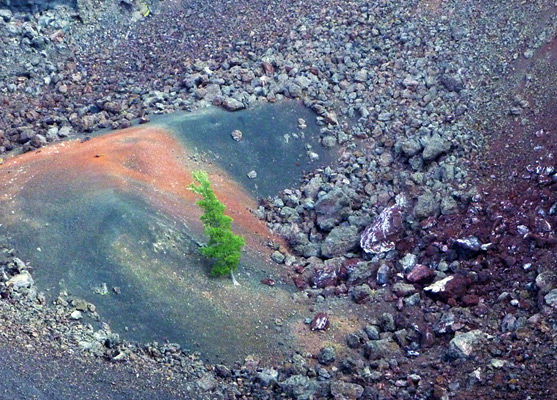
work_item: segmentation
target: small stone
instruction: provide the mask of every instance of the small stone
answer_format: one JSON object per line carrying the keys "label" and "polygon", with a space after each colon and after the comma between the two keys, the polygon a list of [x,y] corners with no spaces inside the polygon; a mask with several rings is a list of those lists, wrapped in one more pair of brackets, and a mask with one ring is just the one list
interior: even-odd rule
{"label": "small stone", "polygon": [[231,97],[226,97],[222,103],[222,104],[225,109],[229,111],[235,111],[240,110],[245,108],[245,106],[243,103],[236,99]]}
{"label": "small stone", "polygon": [[376,279],[377,284],[379,285],[383,285],[387,284],[389,276],[389,268],[387,264],[381,264],[377,272]]}
{"label": "small stone", "polygon": [[363,303],[368,300],[373,293],[372,289],[367,284],[363,284],[354,287],[350,289],[350,293],[352,298],[355,302],[359,304]]}
{"label": "small stone", "polygon": [[257,178],[257,172],[255,170],[251,170],[251,171],[247,173],[247,177],[251,179],[253,179]]}
{"label": "small stone", "polygon": [[321,349],[317,357],[319,363],[323,365],[328,365],[332,364],[335,360],[336,358],[336,354],[335,350],[332,346],[328,346]]}
{"label": "small stone", "polygon": [[11,287],[12,287],[16,290],[23,288],[30,288],[33,284],[34,283],[33,279],[31,275],[28,271],[22,271],[21,273],[16,275],[11,278],[6,282],[6,286]]}
{"label": "small stone", "polygon": [[544,296],[545,303],[549,306],[555,308],[557,308],[557,288],[552,290],[549,293]]}
{"label": "small stone", "polygon": [[451,298],[456,298],[461,296],[466,293],[467,288],[471,281],[460,274],[449,276],[436,282],[424,288],[424,291],[429,295],[436,298],[446,301]]}
{"label": "small stone", "polygon": [[406,275],[406,281],[413,283],[427,283],[432,281],[435,277],[435,272],[427,266],[421,264],[417,264],[412,270],[411,272]]}
{"label": "small stone", "polygon": [[199,389],[206,392],[211,391],[216,388],[217,384],[217,382],[215,378],[210,374],[205,374],[205,375],[198,379],[196,383]]}
{"label": "small stone", "polygon": [[73,320],[79,320],[83,318],[81,311],[77,310],[75,310],[70,314],[70,318]]}
{"label": "small stone", "polygon": [[358,384],[345,382],[340,380],[336,380],[331,383],[330,389],[331,394],[335,400],[353,400],[358,399],[362,396],[364,392],[364,388]]}
{"label": "small stone", "polygon": [[231,132],[231,135],[232,139],[238,142],[242,140],[243,136],[243,135],[241,131],[236,129]]}
{"label": "small stone", "polygon": [[256,380],[260,382],[262,386],[268,387],[277,382],[278,376],[279,375],[278,371],[272,368],[266,368],[256,374]]}
{"label": "small stone", "polygon": [[410,284],[407,284],[402,282],[398,282],[393,285],[392,290],[397,296],[402,297],[406,297],[416,292],[416,290],[414,286]]}
{"label": "small stone", "polygon": [[374,340],[367,342],[364,346],[364,356],[371,360],[375,360],[383,358],[392,358],[395,354],[399,353],[400,349],[398,345],[393,341],[389,339],[381,339],[379,340]]}
{"label": "small stone", "polygon": [[311,321],[310,325],[310,329],[313,331],[318,330],[326,330],[329,328],[330,324],[329,318],[327,314],[322,312],[318,312]]}
{"label": "small stone", "polygon": [[448,353],[449,357],[454,358],[466,358],[470,356],[474,350],[479,341],[483,339],[485,335],[481,330],[474,330],[462,334],[458,334],[450,341]]}
{"label": "small stone", "polygon": [[448,140],[444,140],[440,135],[436,134],[426,139],[423,139],[422,142],[424,149],[422,153],[422,157],[424,161],[430,161],[434,160],[442,154],[447,152],[451,149],[451,144]]}
{"label": "small stone", "polygon": [[395,323],[393,314],[389,313],[383,313],[380,318],[380,328],[385,332],[394,332],[396,328],[395,327]]}
{"label": "small stone", "polygon": [[278,264],[282,264],[284,262],[285,258],[285,257],[279,250],[275,251],[271,254],[271,258],[274,262]]}
{"label": "small stone", "polygon": [[377,326],[373,325],[366,325],[368,326],[364,327],[364,331],[367,335],[370,340],[379,340],[380,338],[380,332]]}
{"label": "small stone", "polygon": [[399,261],[399,262],[402,268],[402,273],[407,273],[411,272],[416,265],[417,263],[417,258],[414,254],[408,253]]}

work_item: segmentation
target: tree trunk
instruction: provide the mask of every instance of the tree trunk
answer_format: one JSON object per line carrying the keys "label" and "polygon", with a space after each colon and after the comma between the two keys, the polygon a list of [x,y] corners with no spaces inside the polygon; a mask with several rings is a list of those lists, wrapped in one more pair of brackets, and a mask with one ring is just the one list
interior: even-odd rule
{"label": "tree trunk", "polygon": [[230,276],[232,280],[234,285],[237,286],[239,286],[240,285],[237,280],[236,280],[232,269],[230,269]]}

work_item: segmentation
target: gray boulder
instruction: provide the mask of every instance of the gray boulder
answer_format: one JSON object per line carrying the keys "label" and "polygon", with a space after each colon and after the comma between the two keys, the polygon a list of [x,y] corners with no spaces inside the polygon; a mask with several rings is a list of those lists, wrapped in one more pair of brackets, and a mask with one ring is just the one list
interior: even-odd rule
{"label": "gray boulder", "polygon": [[347,218],[351,211],[352,202],[346,191],[340,188],[335,188],[326,194],[320,197],[315,204],[315,209],[317,216],[317,223],[320,228],[327,231],[331,230],[342,221]]}
{"label": "gray boulder", "polygon": [[424,161],[430,161],[434,160],[442,154],[448,152],[451,147],[451,143],[443,138],[437,134],[435,134],[430,137],[422,139],[422,145],[425,147],[422,153],[422,157]]}
{"label": "gray boulder", "polygon": [[279,384],[283,392],[290,398],[298,400],[307,400],[315,393],[316,389],[316,383],[305,376],[301,375],[293,375]]}
{"label": "gray boulder", "polygon": [[360,238],[357,227],[351,226],[344,227],[342,226],[338,226],[333,228],[322,244],[321,251],[323,256],[328,257],[333,257],[342,255],[354,249],[358,245]]}

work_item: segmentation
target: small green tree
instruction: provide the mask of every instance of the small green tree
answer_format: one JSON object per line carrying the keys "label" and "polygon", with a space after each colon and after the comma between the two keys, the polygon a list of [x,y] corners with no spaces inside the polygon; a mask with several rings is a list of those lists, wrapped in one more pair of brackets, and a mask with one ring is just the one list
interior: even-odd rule
{"label": "small green tree", "polygon": [[206,257],[217,259],[211,271],[211,275],[216,276],[224,275],[229,273],[234,285],[238,285],[233,273],[237,268],[240,260],[241,250],[245,243],[244,238],[233,233],[231,227],[233,219],[224,214],[225,207],[216,197],[211,187],[208,175],[205,171],[193,171],[193,177],[198,186],[193,183],[187,187],[204,198],[196,202],[205,212],[201,217],[204,227],[204,234],[209,238],[209,242],[199,250]]}

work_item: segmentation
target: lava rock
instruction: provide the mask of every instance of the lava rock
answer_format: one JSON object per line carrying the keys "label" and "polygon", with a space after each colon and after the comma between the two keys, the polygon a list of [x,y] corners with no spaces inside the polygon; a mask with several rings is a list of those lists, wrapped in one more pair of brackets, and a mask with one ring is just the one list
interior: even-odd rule
{"label": "lava rock", "polygon": [[556,289],[552,289],[549,293],[544,296],[545,303],[549,306],[555,308],[557,308],[557,287]]}
{"label": "lava rock", "polygon": [[330,388],[331,394],[335,400],[353,400],[361,398],[364,392],[364,388],[358,384],[345,382],[338,380],[332,382]]}
{"label": "lava rock", "polygon": [[434,298],[437,298],[443,301],[447,301],[451,298],[456,299],[465,294],[469,284],[471,283],[470,279],[459,274],[456,274],[437,281],[430,285],[424,288],[424,292]]}
{"label": "lava rock", "polygon": [[256,381],[260,383],[263,386],[268,387],[276,383],[278,378],[278,371],[272,368],[266,368],[256,374]]}
{"label": "lava rock", "polygon": [[364,327],[364,331],[370,340],[379,340],[380,338],[380,332],[378,327],[374,325],[366,325],[368,326]]}
{"label": "lava rock", "polygon": [[279,385],[283,392],[290,398],[298,400],[307,400],[315,393],[316,389],[316,383],[305,376],[301,375],[294,375],[279,383]]}
{"label": "lava rock", "polygon": [[374,360],[384,358],[394,358],[394,356],[400,352],[400,348],[395,342],[390,339],[382,339],[378,340],[374,340],[367,342],[364,346],[364,356],[370,360]]}
{"label": "lava rock", "polygon": [[336,354],[335,350],[332,346],[328,346],[321,349],[317,357],[318,362],[323,365],[328,365],[332,364],[335,360],[336,358]]}
{"label": "lava rock", "polygon": [[387,284],[389,278],[389,274],[390,270],[387,264],[381,264],[377,271],[376,277],[376,281],[378,285],[383,285]]}
{"label": "lava rock", "polygon": [[326,313],[320,312],[315,315],[310,324],[310,329],[313,331],[327,330],[329,328],[330,324],[329,316]]}
{"label": "lava rock", "polygon": [[406,281],[413,283],[418,283],[422,284],[432,282],[436,275],[433,270],[426,266],[421,264],[417,264],[412,270],[411,272],[406,275]]}
{"label": "lava rock", "polygon": [[245,108],[245,106],[243,103],[236,99],[231,97],[228,97],[223,100],[222,104],[225,109],[229,111],[235,111],[240,110]]}
{"label": "lava rock", "polygon": [[352,298],[355,302],[359,304],[363,303],[368,300],[373,293],[372,289],[367,284],[363,284],[354,287],[350,289],[350,294]]}
{"label": "lava rock", "polygon": [[336,188],[319,198],[315,204],[315,209],[317,216],[317,223],[320,228],[326,231],[331,231],[337,224],[343,220],[350,214],[352,201],[343,189],[339,188]]}
{"label": "lava rock", "polygon": [[440,83],[449,91],[458,93],[464,89],[464,82],[461,76],[456,74],[454,75],[442,75],[440,79]]}
{"label": "lava rock", "polygon": [[450,357],[455,359],[460,358],[468,358],[473,352],[476,346],[486,335],[480,330],[474,330],[462,334],[458,334],[450,341],[447,355]]}
{"label": "lava rock", "polygon": [[358,228],[354,226],[338,226],[333,228],[322,244],[321,248],[321,252],[324,257],[333,257],[341,255],[351,251],[358,245],[359,239]]}
{"label": "lava rock", "polygon": [[416,292],[416,290],[414,286],[410,284],[407,284],[402,282],[398,282],[393,285],[392,290],[397,296],[402,297],[406,297]]}
{"label": "lava rock", "polygon": [[366,228],[361,237],[360,244],[363,250],[368,253],[375,254],[386,252],[394,249],[395,245],[392,240],[394,235],[398,233],[402,230],[402,209],[397,203],[395,205],[385,208],[374,220],[370,226]]}
{"label": "lava rock", "polygon": [[338,282],[338,277],[335,266],[330,265],[320,269],[316,270],[312,278],[312,285],[318,288],[323,288],[331,286],[336,286]]}
{"label": "lava rock", "polygon": [[13,287],[15,291],[25,288],[30,288],[34,283],[33,279],[31,275],[28,271],[22,271],[22,272],[12,277],[6,282],[6,286]]}
{"label": "lava rock", "polygon": [[414,214],[417,218],[426,218],[432,216],[436,216],[439,211],[439,206],[432,192],[431,191],[427,191],[418,197],[417,202],[413,210]]}
{"label": "lava rock", "polygon": [[449,151],[451,147],[451,143],[449,141],[445,140],[439,135],[436,134],[426,139],[422,139],[422,145],[424,148],[422,153],[422,157],[424,161],[432,161],[439,157],[440,155]]}

